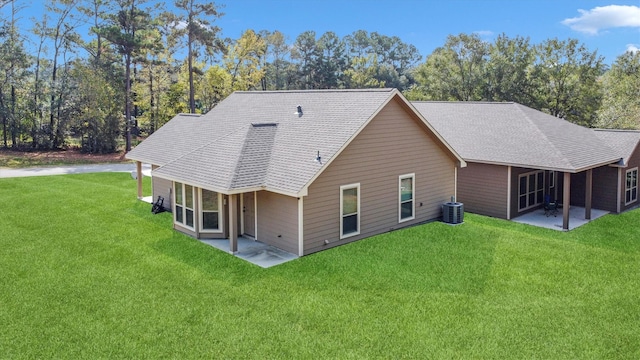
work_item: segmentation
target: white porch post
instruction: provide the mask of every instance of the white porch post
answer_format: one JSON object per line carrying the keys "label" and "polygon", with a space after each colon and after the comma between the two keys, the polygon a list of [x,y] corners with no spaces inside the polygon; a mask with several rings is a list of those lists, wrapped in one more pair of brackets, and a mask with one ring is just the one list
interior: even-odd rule
{"label": "white porch post", "polygon": [[593,171],[594,170],[590,169],[586,171],[586,179],[585,202],[585,217],[586,221],[591,219],[592,199],[592,173]]}
{"label": "white porch post", "polygon": [[143,189],[142,176],[143,178],[142,169],[142,164],[140,161],[136,161],[136,166],[137,178],[136,176],[137,184],[137,196],[139,200],[143,198]]}
{"label": "white porch post", "polygon": [[512,167],[508,165],[507,172],[507,189],[506,210],[506,218],[507,220],[511,220],[511,208],[512,184],[511,177],[512,179]]}
{"label": "white porch post", "polygon": [[233,194],[229,196],[229,224],[228,222],[229,230],[229,250],[231,254],[236,254],[238,250],[238,234],[237,213],[238,209],[237,200],[237,194]]}
{"label": "white porch post", "polygon": [[569,230],[569,220],[570,198],[570,184],[571,174],[567,172],[564,173],[563,190],[563,230]]}

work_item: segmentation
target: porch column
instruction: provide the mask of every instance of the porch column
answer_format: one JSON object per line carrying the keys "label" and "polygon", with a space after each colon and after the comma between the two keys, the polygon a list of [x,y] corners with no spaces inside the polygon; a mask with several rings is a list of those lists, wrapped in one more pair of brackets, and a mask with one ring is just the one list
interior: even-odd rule
{"label": "porch column", "polygon": [[567,172],[564,173],[563,190],[563,230],[569,230],[569,220],[570,198],[570,184],[571,174]]}
{"label": "porch column", "polygon": [[136,167],[137,177],[136,175],[137,183],[137,195],[138,199],[142,199],[143,197],[143,191],[142,180],[143,176],[142,171],[142,164],[140,161],[136,161]]}
{"label": "porch column", "polygon": [[237,195],[233,194],[234,195],[229,195],[229,207],[228,205],[229,213],[229,222],[228,226],[229,232],[229,251],[233,254],[237,253],[238,249],[238,238],[237,213],[238,209],[237,200]]}
{"label": "porch column", "polygon": [[590,169],[586,171],[586,179],[585,202],[585,217],[586,221],[591,219],[592,197],[592,173],[593,171],[594,170]]}

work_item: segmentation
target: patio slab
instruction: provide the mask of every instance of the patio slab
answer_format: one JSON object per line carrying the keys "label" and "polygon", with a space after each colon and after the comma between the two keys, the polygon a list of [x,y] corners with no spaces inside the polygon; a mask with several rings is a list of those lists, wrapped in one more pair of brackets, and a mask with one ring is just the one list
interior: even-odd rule
{"label": "patio slab", "polygon": [[[563,222],[562,209],[558,210],[557,217],[552,215],[547,217],[545,214],[544,209],[540,209],[512,219],[512,221],[525,224],[556,230],[562,231]],[[596,209],[591,209],[591,220],[585,220],[585,207],[571,206],[569,210],[569,230],[576,228],[605,215],[609,213],[608,211]]]}
{"label": "patio slab", "polygon": [[[296,255],[258,241],[243,237],[238,237],[238,251],[235,256],[264,268],[267,268],[281,264],[298,258],[298,256]],[[200,241],[206,244],[228,253],[230,252],[229,243],[229,239],[201,239]]]}

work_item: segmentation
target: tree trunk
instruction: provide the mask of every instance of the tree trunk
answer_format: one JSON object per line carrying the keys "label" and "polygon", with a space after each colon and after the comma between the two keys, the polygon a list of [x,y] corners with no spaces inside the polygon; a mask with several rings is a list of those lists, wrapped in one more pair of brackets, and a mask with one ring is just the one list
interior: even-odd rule
{"label": "tree trunk", "polygon": [[53,59],[52,76],[52,92],[50,98],[50,119],[49,126],[50,124],[49,133],[49,144],[51,148],[55,148],[55,93],[57,86],[56,82],[57,72],[57,65],[58,49],[56,48]]}
{"label": "tree trunk", "polygon": [[156,115],[154,94],[155,96],[153,89],[153,70],[152,72],[150,68],[149,75],[149,83],[150,105],[150,128],[149,135],[151,134],[155,131]]}
{"label": "tree trunk", "polygon": [[129,152],[131,149],[131,141],[130,120],[131,116],[130,101],[130,92],[131,88],[130,77],[131,55],[125,55],[125,80],[126,84],[125,95],[125,152]]}
{"label": "tree trunk", "polygon": [[11,88],[11,132],[12,144],[12,148],[16,148],[18,145],[17,136],[18,138],[18,130],[17,118],[15,112],[15,106],[16,100],[15,87],[12,83]]}
{"label": "tree trunk", "polygon": [[7,127],[7,118],[6,113],[4,110],[4,98],[3,93],[4,92],[0,91],[0,113],[2,116],[3,136],[3,146],[5,149],[8,148]]}
{"label": "tree trunk", "polygon": [[191,33],[189,33],[188,38],[188,61],[189,83],[189,101],[190,113],[195,114],[195,95],[193,75],[193,65],[192,42]]}

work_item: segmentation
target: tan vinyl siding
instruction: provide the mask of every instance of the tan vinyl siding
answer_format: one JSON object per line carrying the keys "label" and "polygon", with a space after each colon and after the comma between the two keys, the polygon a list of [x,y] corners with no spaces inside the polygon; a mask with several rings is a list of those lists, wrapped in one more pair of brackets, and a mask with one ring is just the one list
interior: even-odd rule
{"label": "tan vinyl siding", "polygon": [[298,254],[298,202],[297,198],[287,196],[265,191],[259,191],[257,194],[257,202],[258,226],[257,233],[259,241],[279,248],[289,252]]}
{"label": "tan vinyl siding", "polygon": [[[304,254],[316,252],[332,246],[343,244],[395,229],[441,217],[441,205],[453,195],[455,188],[454,175],[455,161],[441,146],[418,119],[411,117],[395,99],[389,103],[345,149],[339,156],[315,181],[309,188],[308,196],[304,198]],[[340,186],[360,183],[360,234],[340,240]],[[415,219],[399,223],[399,176],[415,172]],[[325,240],[329,240],[329,245],[325,245]]]}
{"label": "tan vinyl siding", "polygon": [[[158,196],[162,196],[164,199],[163,206],[166,210],[171,211],[171,205],[172,183],[170,180],[164,179],[157,176],[152,176],[152,194],[154,203],[157,200]],[[155,165],[152,165],[152,171],[159,167]]]}
{"label": "tan vinyl siding", "polygon": [[505,219],[507,218],[507,205],[508,167],[504,166],[474,163],[468,163],[466,168],[459,169],[458,174],[458,201],[463,203],[465,212],[470,212]]}

